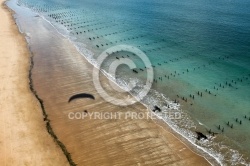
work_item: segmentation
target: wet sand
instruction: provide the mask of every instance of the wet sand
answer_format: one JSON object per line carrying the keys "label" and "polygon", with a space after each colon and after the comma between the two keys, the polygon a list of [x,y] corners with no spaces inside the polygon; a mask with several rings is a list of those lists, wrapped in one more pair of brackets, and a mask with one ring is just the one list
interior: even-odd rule
{"label": "wet sand", "polygon": [[[107,112],[111,113],[120,112],[124,118],[126,111],[146,113],[148,110],[140,103],[125,107],[112,105],[104,100],[98,93],[94,87],[92,80],[92,72],[93,66],[89,64],[83,56],[79,54],[74,46],[50,27],[47,25],[44,27],[39,27],[39,31],[32,31],[31,44],[31,50],[33,53],[34,67],[32,71],[32,76],[34,87],[38,95],[43,101],[45,110],[48,116],[48,119],[57,137],[65,146],[75,164],[80,165],[100,165],[104,166],[117,165],[165,165],[210,165],[204,158],[196,154],[172,134],[168,128],[160,126],[161,122],[154,121],[150,119],[92,119],[88,118],[80,119],[71,119],[68,117],[69,113],[82,112],[87,109],[88,113],[99,112]],[[79,99],[68,103],[68,99],[73,95],[79,93],[89,93],[95,96],[95,100],[89,99]],[[107,89],[110,89],[107,78],[101,74],[101,81]],[[121,98],[126,98],[128,94],[121,94],[113,93],[114,96]],[[50,28],[49,32],[45,28]]]}
{"label": "wet sand", "polygon": [[4,166],[37,165],[69,165],[61,149],[56,145],[51,136],[47,132],[40,105],[30,90],[28,77],[30,62],[30,55],[24,37],[20,34],[16,25],[12,18],[11,13],[3,3],[5,1],[1,0],[0,19],[1,17],[0,26],[0,81],[1,79],[0,88],[0,161],[0,165]]}

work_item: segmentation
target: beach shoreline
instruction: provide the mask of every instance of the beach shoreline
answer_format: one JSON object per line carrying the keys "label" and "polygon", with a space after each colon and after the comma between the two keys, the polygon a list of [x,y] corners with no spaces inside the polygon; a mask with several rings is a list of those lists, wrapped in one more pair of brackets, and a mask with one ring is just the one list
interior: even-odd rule
{"label": "beach shoreline", "polygon": [[41,108],[38,101],[32,93],[29,86],[30,53],[25,39],[24,35],[20,33],[13,17],[13,13],[5,4],[5,0],[0,0],[1,8],[0,12],[1,22],[1,28],[0,33],[1,39],[0,54],[1,52],[0,73],[1,80],[0,89],[0,103],[1,107],[0,116],[1,118],[0,123],[1,127],[0,138],[0,160],[3,165],[69,165],[62,151],[55,143],[46,130],[46,126],[43,117]]}
{"label": "beach shoreline", "polygon": [[[175,155],[177,155],[178,151],[184,151],[184,156],[186,155],[190,155],[188,158],[184,157],[185,158],[179,157],[183,159],[181,163],[184,164],[187,160],[187,162],[192,163],[199,161],[199,164],[204,163],[204,165],[209,165],[205,159],[197,154],[196,154],[190,150],[188,146],[187,146],[177,138],[173,136],[175,135],[166,129],[163,130],[159,129],[163,126],[159,127],[156,128],[159,128],[155,131],[160,131],[163,136],[171,140],[171,144],[178,145],[178,148],[173,148],[168,149],[171,151],[171,150],[175,152]],[[66,147],[71,146],[66,139],[66,142],[65,140],[62,136],[62,132],[56,125],[55,123],[51,126],[53,127],[54,124],[56,132],[57,133],[59,133],[59,141],[61,137],[62,139],[63,144],[65,142]],[[72,156],[74,161],[74,157],[76,158],[80,157],[76,153],[75,155],[75,151],[71,149],[73,148],[69,148],[69,152],[72,153],[70,152],[74,153]],[[86,65],[89,70],[88,69],[89,75],[91,71],[92,73],[92,68],[90,64],[86,64],[87,63],[88,63],[85,59],[85,62],[84,62]],[[77,54],[77,59],[79,59],[80,58],[80,61],[84,61],[82,56],[81,59],[78,55]],[[87,89],[93,91],[93,85],[92,88],[88,87]],[[41,89],[37,91],[41,92],[42,87],[37,89]],[[90,78],[89,81],[92,81],[92,78]],[[52,114],[52,118],[55,122],[55,118],[54,120]],[[150,121],[150,125],[152,125],[152,121],[151,123]],[[89,160],[87,163],[91,163]],[[92,164],[96,163],[94,162],[94,160]],[[50,113],[51,113],[50,111],[49,115],[50,117]],[[90,148],[90,152],[91,154],[91,150]],[[150,127],[154,128],[152,126]],[[131,139],[133,139],[132,136]],[[169,141],[170,140],[166,141],[169,142]],[[104,150],[103,153],[105,153]],[[98,158],[98,156],[95,157]],[[108,164],[108,163],[109,162],[105,163]],[[44,126],[45,128],[45,123]],[[138,128],[141,129],[143,128]],[[36,68],[35,70],[37,70]],[[47,107],[49,107],[48,105]],[[102,156],[101,154],[100,156]]]}

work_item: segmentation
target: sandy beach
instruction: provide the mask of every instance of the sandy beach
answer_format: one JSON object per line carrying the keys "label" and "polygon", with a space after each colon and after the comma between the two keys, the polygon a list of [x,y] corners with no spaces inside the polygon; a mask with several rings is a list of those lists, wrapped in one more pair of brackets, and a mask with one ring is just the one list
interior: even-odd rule
{"label": "sandy beach", "polygon": [[0,76],[1,80],[0,87],[0,127],[1,125],[0,134],[0,161],[2,166],[19,165],[69,165],[61,150],[54,142],[52,138],[47,132],[39,103],[29,89],[29,82],[28,77],[30,62],[30,57],[24,37],[20,34],[16,25],[12,18],[11,13],[3,3],[3,0],[0,0],[1,5],[0,14],[1,19],[0,26],[0,44]]}
{"label": "sandy beach", "polygon": [[[41,105],[32,93],[29,87],[29,79],[30,55],[24,37],[19,33],[10,13],[5,6],[2,5],[0,10],[1,26],[0,34],[1,38],[0,54],[1,58],[0,73],[1,82],[0,87],[0,103],[1,109],[0,113],[1,117],[0,125],[2,126],[0,134],[0,158],[2,165],[69,165],[67,160],[61,149],[49,134],[46,129],[46,122],[50,122],[52,128],[57,137],[65,146],[75,164],[84,166],[97,165],[138,165],[198,165],[203,166],[210,165],[207,160],[193,152],[188,146],[183,143],[172,134],[170,129],[161,122],[149,119],[84,119],[78,120],[69,118],[69,113],[73,113],[85,110],[89,112],[120,112],[123,114],[128,111],[145,113],[149,111],[143,105],[139,103],[126,107],[112,105],[104,100],[98,93],[95,88],[92,81],[92,72],[93,66],[89,64],[85,58],[79,54],[74,46],[68,40],[64,38],[55,31],[49,35],[41,36],[42,32],[46,32],[46,28],[40,28],[38,32],[33,32],[35,37],[30,40],[34,64],[32,71],[33,84],[38,96],[44,101],[44,107],[48,118],[45,122],[42,112]],[[72,95],[80,92],[90,93],[95,96],[95,100],[78,100],[68,104],[68,98]],[[108,81],[106,77],[102,75],[101,79],[103,83]],[[38,39],[40,44],[34,45]]]}
{"label": "sandy beach", "polygon": [[[105,101],[97,92],[92,81],[92,72],[93,66],[88,63],[77,51],[73,45],[66,39],[64,39],[57,34],[52,32],[53,35],[45,37],[53,40],[59,37],[58,43],[54,42],[49,43],[53,47],[48,51],[41,50],[41,45],[35,50],[33,76],[34,84],[39,96],[44,100],[45,109],[52,126],[59,140],[63,142],[70,153],[74,162],[78,165],[149,165],[211,165],[202,157],[197,155],[181,142],[165,127],[160,126],[160,122],[158,123],[150,119],[127,119],[123,118],[119,119],[92,119],[88,118],[80,119],[69,119],[69,113],[73,113],[82,112],[86,109],[90,113],[97,112],[110,113],[120,112],[124,118],[126,112],[137,112],[146,113],[148,110],[140,103],[125,107],[113,105]],[[85,99],[68,102],[69,97],[80,92],[89,93],[95,96],[95,100]],[[100,79],[104,83],[108,81],[106,77],[102,75]],[[107,83],[105,89],[111,89]],[[48,43],[42,42],[46,48]],[[51,67],[44,67],[49,63]],[[126,96],[118,96],[121,98],[126,98]],[[39,65],[35,64],[39,61]]]}

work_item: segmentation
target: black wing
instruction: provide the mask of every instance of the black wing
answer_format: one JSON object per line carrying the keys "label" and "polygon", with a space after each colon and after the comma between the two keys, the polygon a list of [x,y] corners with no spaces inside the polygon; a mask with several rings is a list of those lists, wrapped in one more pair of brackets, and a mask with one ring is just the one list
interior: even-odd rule
{"label": "black wing", "polygon": [[95,97],[91,94],[83,93],[78,94],[74,95],[69,98],[68,102],[70,102],[75,99],[82,98],[89,98],[95,100]]}

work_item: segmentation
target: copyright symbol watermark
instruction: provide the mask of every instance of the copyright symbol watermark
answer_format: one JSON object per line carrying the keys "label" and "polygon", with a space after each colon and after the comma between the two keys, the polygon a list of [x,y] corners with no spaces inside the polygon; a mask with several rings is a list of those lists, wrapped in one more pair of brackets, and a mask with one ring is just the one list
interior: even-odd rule
{"label": "copyright symbol watermark", "polygon": [[[126,106],[134,104],[136,102],[141,100],[146,96],[150,89],[152,85],[154,76],[153,69],[150,61],[146,55],[139,49],[135,47],[127,45],[119,45],[112,47],[102,52],[100,55],[97,59],[97,64],[95,68],[94,66],[93,73],[93,81],[95,88],[102,98],[107,101],[115,105]],[[118,95],[113,95],[107,92],[103,87],[100,81],[100,73],[101,67],[104,61],[110,56],[112,56],[112,53],[119,52],[120,52],[123,51],[129,52],[136,56],[144,63],[147,74],[146,82],[145,83],[139,92],[136,92],[136,94],[133,94],[136,99],[136,101],[132,96],[130,97],[125,99],[121,99],[116,97]],[[133,60],[128,57],[124,57],[122,58],[117,58],[111,62],[111,63],[107,72],[112,75],[115,75],[118,67],[121,65],[126,65],[132,70],[138,74],[136,70],[136,65],[133,61]],[[132,92],[131,91],[137,86],[131,82],[127,85],[129,85],[129,88],[124,89],[120,88],[117,88],[118,82],[117,84],[116,77],[112,80],[113,81],[109,80],[109,83],[114,91],[118,93]]]}

